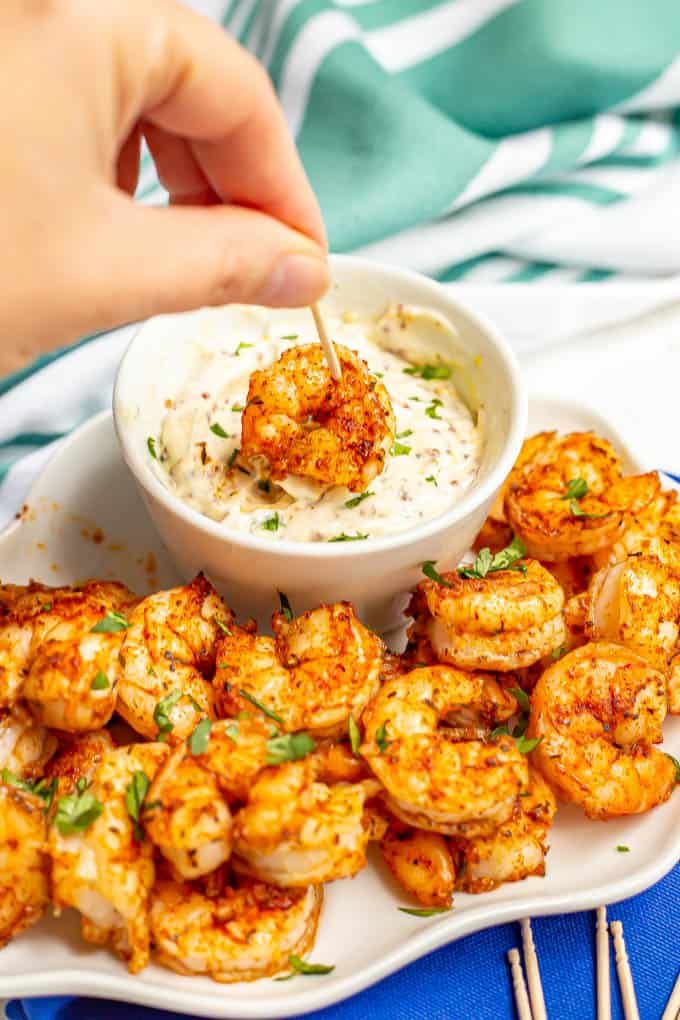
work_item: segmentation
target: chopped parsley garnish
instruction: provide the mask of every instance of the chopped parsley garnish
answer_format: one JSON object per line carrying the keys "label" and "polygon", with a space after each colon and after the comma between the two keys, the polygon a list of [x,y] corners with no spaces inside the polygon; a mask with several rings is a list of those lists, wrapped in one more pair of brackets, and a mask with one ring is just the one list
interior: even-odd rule
{"label": "chopped parsley garnish", "polygon": [[561,498],[569,501],[569,509],[572,516],[593,519],[600,519],[609,516],[609,512],[601,514],[593,514],[583,511],[578,501],[584,498],[589,492],[589,486],[587,481],[581,477],[577,477],[568,481],[567,486]]}
{"label": "chopped parsley garnish", "polygon": [[209,739],[212,725],[209,718],[203,718],[197,725],[193,731],[189,739],[189,747],[192,755],[197,756],[205,753]]}
{"label": "chopped parsley garnish", "polygon": [[110,684],[106,673],[100,670],[93,679],[91,686],[91,690],[104,690],[109,688]]}
{"label": "chopped parsley garnish", "polygon": [[239,734],[239,728],[238,723],[232,723],[225,729],[226,736],[234,742],[238,742],[237,741]]}
{"label": "chopped parsley garnish", "polygon": [[164,741],[175,726],[170,719],[168,714],[170,710],[179,700],[182,696],[182,691],[178,689],[172,692],[158,702],[154,709],[153,718],[158,728],[158,739]]}
{"label": "chopped parsley garnish", "polygon": [[616,848],[617,852],[621,853],[625,853],[630,852],[630,848],[628,846],[624,845],[617,845]]}
{"label": "chopped parsley garnish", "polygon": [[143,837],[143,832],[140,823],[140,815],[146,795],[150,786],[150,780],[143,770],[136,770],[133,774],[132,778],[126,789],[125,796],[125,803],[128,813],[134,824],[135,839],[139,842]]}
{"label": "chopped parsley garnish", "polygon": [[293,613],[291,605],[287,595],[279,590],[278,593],[280,604],[280,611],[287,622],[291,622],[293,619]]}
{"label": "chopped parsley garnish", "polygon": [[290,335],[285,335],[280,338],[280,339],[285,340],[293,340],[298,339],[299,334],[288,334]]}
{"label": "chopped parsley garnish", "polygon": [[520,537],[515,537],[509,545],[493,556],[489,548],[483,548],[478,554],[472,567],[461,567],[458,571],[460,577],[481,579],[489,573],[505,570],[516,570],[526,574],[526,566],[518,562],[526,553],[526,549]]}
{"label": "chopped parsley garnish", "polygon": [[561,498],[567,500],[580,500],[588,493],[589,489],[587,481],[580,477],[572,479],[567,483],[567,487]]}
{"label": "chopped parsley garnish", "polygon": [[534,750],[541,742],[543,738],[542,736],[534,738],[528,738],[523,735],[515,738],[516,745],[519,752],[523,754],[526,754]]}
{"label": "chopped parsley garnish", "polygon": [[221,438],[225,439],[229,438],[229,435],[219,423],[215,422],[210,427],[210,431],[217,436]]}
{"label": "chopped parsley garnish", "polygon": [[436,569],[434,561],[425,561],[421,566],[422,571],[425,576],[436,583],[446,587],[452,587],[451,582],[447,581]]}
{"label": "chopped parsley garnish", "polygon": [[280,981],[288,980],[294,977],[298,974],[306,976],[323,975],[330,973],[335,969],[334,965],[314,964],[308,963],[292,953],[289,957],[289,964],[293,972],[286,976],[274,979]]}
{"label": "chopped parsley garnish", "polygon": [[3,768],[1,774],[2,782],[8,785],[11,785],[25,792],[33,793],[33,785],[23,780],[8,768]]}
{"label": "chopped parsley garnish", "polygon": [[515,698],[521,711],[518,721],[510,733],[507,724],[498,725],[491,733],[491,738],[495,739],[502,735],[512,736],[520,753],[526,754],[535,749],[543,738],[532,738],[526,737],[526,730],[529,722],[530,702],[528,695],[520,687],[513,687],[508,690]]}
{"label": "chopped parsley garnish", "polygon": [[238,346],[235,351],[235,356],[239,356],[241,351],[245,349],[252,348],[254,345],[251,343],[241,342]]}
{"label": "chopped parsley garnish", "polygon": [[151,436],[147,437],[147,447],[149,452],[153,459],[158,459],[155,444],[155,438]]}
{"label": "chopped parsley garnish", "polygon": [[232,636],[232,631],[225,622],[215,618],[214,619],[215,624],[222,630],[222,632],[228,636]]}
{"label": "chopped parsley garnish", "polygon": [[81,794],[91,785],[91,781],[85,776],[80,776],[76,782],[76,789],[79,794]]}
{"label": "chopped parsley garnish", "polygon": [[354,716],[350,713],[348,721],[348,731],[351,748],[354,754],[358,754],[359,749],[361,742],[361,736],[359,728]]}
{"label": "chopped parsley garnish", "polygon": [[378,748],[381,753],[384,753],[387,748],[392,742],[392,741],[387,740],[387,722],[384,722],[376,731],[375,737]]}
{"label": "chopped parsley garnish", "polygon": [[373,374],[376,378],[381,379],[384,377],[384,373],[376,371]]}
{"label": "chopped parsley garnish", "polygon": [[569,509],[571,514],[575,517],[593,519],[601,519],[609,516],[611,511],[599,514],[590,513],[583,511],[577,500],[571,500],[569,503]]}
{"label": "chopped parsley garnish", "polygon": [[527,693],[522,689],[518,687],[510,687],[508,690],[515,698],[522,711],[528,713],[530,710],[530,702]]}
{"label": "chopped parsley garnish", "polygon": [[331,543],[365,540],[369,537],[367,533],[357,533],[354,535],[349,535],[344,532],[327,540]]}
{"label": "chopped parsley garnish", "polygon": [[443,913],[449,912],[451,908],[449,907],[414,908],[402,907],[397,907],[398,910],[409,915],[417,917],[428,917]]}
{"label": "chopped parsley garnish", "polygon": [[278,530],[279,526],[280,520],[278,512],[275,512],[274,514],[266,519],[262,522],[261,527],[265,530],[273,532]]}
{"label": "chopped parsley garnish", "polygon": [[557,661],[565,655],[567,650],[564,643],[556,648],[550,653],[553,660]]}
{"label": "chopped parsley garnish", "polygon": [[123,615],[116,611],[111,610],[91,628],[91,633],[116,633],[129,627],[129,623]]}
{"label": "chopped parsley garnish", "polygon": [[62,797],[58,801],[54,822],[60,833],[65,836],[86,830],[99,816],[103,810],[103,804],[90,791]]}
{"label": "chopped parsley garnish", "polygon": [[235,447],[232,451],[227,461],[228,468],[232,468],[240,452],[240,448]]}
{"label": "chopped parsley garnish", "polygon": [[283,726],[283,721],[282,717],[262,703],[254,696],[244,689],[239,689],[239,694],[248,701],[255,707],[261,711],[266,717]]}
{"label": "chopped parsley garnish", "polygon": [[429,418],[437,420],[441,420],[441,417],[438,412],[438,408],[442,406],[443,402],[435,397],[432,401],[430,405],[425,409],[425,413]]}
{"label": "chopped parsley garnish", "polygon": [[680,761],[671,754],[666,753],[666,755],[671,761],[675,767],[676,777],[676,783],[680,783]]}
{"label": "chopped parsley garnish", "polygon": [[41,607],[42,611],[46,612],[50,612],[52,610],[53,604],[50,600],[49,602],[44,603]]}
{"label": "chopped parsley garnish", "polygon": [[396,434],[395,438],[399,439],[408,437],[413,434],[413,429],[407,429]]}
{"label": "chopped parsley garnish", "polygon": [[238,403],[234,403],[231,408],[231,411],[236,413],[241,412],[244,410],[244,405]]}
{"label": "chopped parsley garnish", "polygon": [[436,486],[438,486],[437,478],[433,475],[431,475],[426,477],[426,482],[433,484]]}
{"label": "chopped parsley garnish", "polygon": [[404,369],[403,373],[413,376],[418,376],[426,380],[443,380],[450,379],[452,372],[452,368],[444,363],[440,362],[438,363],[432,363],[416,364]]}
{"label": "chopped parsley garnish", "polygon": [[401,456],[410,454],[412,447],[408,445],[399,442],[395,440],[391,447],[390,452],[391,456]]}
{"label": "chopped parsley garnish", "polygon": [[352,509],[359,505],[366,499],[374,495],[373,491],[367,491],[356,496],[351,498],[344,503],[344,506],[349,509]]}
{"label": "chopped parsley garnish", "polygon": [[278,765],[286,762],[299,760],[305,757],[314,750],[316,746],[315,742],[309,734],[304,732],[298,732],[274,736],[267,740],[266,747],[267,754],[266,759],[266,765]]}
{"label": "chopped parsley garnish", "polygon": [[48,811],[52,803],[57,786],[57,778],[53,777],[49,780],[43,778],[33,783],[28,782],[23,780],[7,768],[3,768],[0,774],[2,781],[6,784],[39,797],[44,801],[45,805],[44,811]]}
{"label": "chopped parsley garnish", "polygon": [[58,781],[55,775],[49,780],[43,778],[33,785],[32,792],[43,800],[45,805],[44,809],[46,813],[51,806],[57,789]]}

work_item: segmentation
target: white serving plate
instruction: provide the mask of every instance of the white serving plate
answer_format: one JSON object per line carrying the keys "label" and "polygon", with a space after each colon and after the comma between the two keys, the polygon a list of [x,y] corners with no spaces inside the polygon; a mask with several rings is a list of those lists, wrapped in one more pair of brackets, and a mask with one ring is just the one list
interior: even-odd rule
{"label": "white serving plate", "polygon": [[[276,983],[267,979],[250,984],[219,985],[207,979],[183,977],[153,965],[135,978],[108,952],[89,947],[79,937],[77,915],[69,911],[58,920],[49,917],[0,952],[0,997],[75,994],[109,998],[215,1018],[283,1017],[336,1003],[432,950],[469,933],[522,917],[578,911],[626,898],[652,885],[671,869],[680,856],[680,829],[677,797],[646,816],[607,823],[588,821],[577,809],[561,808],[552,831],[547,876],[507,885],[491,893],[475,896],[457,894],[452,913],[423,920],[400,913],[396,907],[408,903],[374,853],[368,867],[353,880],[333,883],[327,889],[313,960],[336,965],[332,975]],[[90,576],[118,578],[140,593],[177,582],[177,576],[152,528],[118,450],[109,413],[93,418],[62,444],[33,487],[22,520],[14,522],[0,536],[0,578],[21,583],[32,577],[51,583],[72,583]],[[530,428],[593,428],[612,439],[624,454],[629,470],[641,466],[606,422],[583,406],[539,399],[531,405]],[[680,755],[680,718],[667,720],[665,749]],[[616,853],[617,843],[630,846],[629,854]]]}

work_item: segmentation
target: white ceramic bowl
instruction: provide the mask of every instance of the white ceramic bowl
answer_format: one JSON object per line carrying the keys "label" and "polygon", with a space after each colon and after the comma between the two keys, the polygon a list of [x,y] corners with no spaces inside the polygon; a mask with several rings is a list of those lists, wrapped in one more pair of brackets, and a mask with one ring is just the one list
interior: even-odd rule
{"label": "white ceramic bowl", "polygon": [[265,623],[278,603],[277,590],[285,591],[297,612],[340,599],[352,600],[363,621],[384,633],[400,625],[407,592],[422,578],[421,563],[433,559],[443,568],[454,566],[473,541],[498,490],[517,456],[526,429],[527,401],[514,354],[494,326],[453,297],[442,286],[415,273],[348,256],[332,256],[333,285],[322,305],[338,312],[350,309],[368,317],[381,313],[391,301],[430,307],[447,317],[459,333],[455,341],[441,339],[441,356],[464,361],[465,370],[460,373],[468,401],[485,407],[486,444],[478,477],[462,499],[443,515],[403,532],[350,544],[306,543],[269,539],[227,528],[182,503],[163,483],[147,450],[147,436],[158,435],[167,399],[173,397],[186,378],[192,354],[190,340],[217,338],[229,333],[232,310],[228,306],[150,320],[135,335],[121,363],[114,391],[114,418],[123,455],[136,480],[155,526],[182,574],[187,577],[201,569],[208,574],[237,613]]}

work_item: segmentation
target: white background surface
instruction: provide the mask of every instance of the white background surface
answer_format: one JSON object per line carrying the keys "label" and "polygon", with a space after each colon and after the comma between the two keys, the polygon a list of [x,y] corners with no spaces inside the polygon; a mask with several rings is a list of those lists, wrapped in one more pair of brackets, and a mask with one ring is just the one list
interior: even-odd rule
{"label": "white background surface", "polygon": [[505,329],[520,356],[530,394],[539,393],[585,403],[610,420],[647,469],[660,468],[680,474],[680,286],[602,287],[594,285],[559,288],[510,287],[465,288],[465,298],[473,307],[490,315]]}

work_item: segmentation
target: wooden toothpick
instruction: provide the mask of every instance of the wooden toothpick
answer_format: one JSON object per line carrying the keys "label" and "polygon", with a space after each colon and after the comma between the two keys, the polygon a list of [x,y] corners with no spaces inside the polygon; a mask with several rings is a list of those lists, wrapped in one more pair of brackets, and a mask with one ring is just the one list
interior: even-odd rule
{"label": "wooden toothpick", "polygon": [[597,908],[596,937],[597,985],[597,1014],[598,1020],[611,1020],[610,960],[609,955],[609,943],[607,918],[605,905]]}
{"label": "wooden toothpick", "polygon": [[520,921],[524,954],[524,964],[526,973],[533,1020],[547,1020],[547,1016],[538,961],[529,917]]}
{"label": "wooden toothpick", "polygon": [[521,964],[519,951],[515,948],[509,950],[507,956],[510,963],[514,995],[518,1020],[532,1020],[532,1014]]}
{"label": "wooden toothpick", "polygon": [[661,1020],[677,1020],[678,1013],[680,1013],[680,973],[677,978],[662,1017]]}
{"label": "wooden toothpick", "polygon": [[621,921],[611,921],[610,926],[610,931],[613,938],[617,971],[623,1006],[625,1020],[640,1020],[634,985],[626,948],[623,932],[623,927]]}
{"label": "wooden toothpick", "polygon": [[340,381],[342,374],[341,366],[334,347],[327,333],[317,304],[312,304],[311,311],[314,319],[320,342],[323,348],[330,370],[332,378],[336,381]]}

